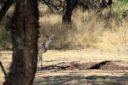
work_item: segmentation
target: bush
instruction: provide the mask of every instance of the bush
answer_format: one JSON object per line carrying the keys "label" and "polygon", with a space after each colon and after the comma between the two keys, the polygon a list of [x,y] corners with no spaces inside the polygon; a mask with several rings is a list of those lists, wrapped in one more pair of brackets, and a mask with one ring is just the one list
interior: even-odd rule
{"label": "bush", "polygon": [[11,44],[10,33],[7,31],[6,30],[3,25],[0,25],[0,50],[1,50],[5,49],[4,50],[8,49],[6,50],[11,49]]}

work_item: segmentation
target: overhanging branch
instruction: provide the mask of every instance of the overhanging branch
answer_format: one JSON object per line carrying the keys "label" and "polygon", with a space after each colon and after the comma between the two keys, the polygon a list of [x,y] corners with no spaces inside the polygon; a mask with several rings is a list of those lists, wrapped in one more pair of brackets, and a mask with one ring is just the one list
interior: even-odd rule
{"label": "overhanging branch", "polygon": [[2,8],[0,10],[0,23],[1,21],[5,15],[7,11],[14,2],[14,0],[7,0],[4,4]]}

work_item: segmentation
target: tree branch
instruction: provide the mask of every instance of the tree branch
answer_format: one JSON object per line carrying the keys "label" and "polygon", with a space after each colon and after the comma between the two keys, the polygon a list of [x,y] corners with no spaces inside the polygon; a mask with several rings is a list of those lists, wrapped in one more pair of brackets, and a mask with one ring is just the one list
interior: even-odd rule
{"label": "tree branch", "polygon": [[6,79],[7,75],[7,74],[1,61],[0,62],[0,66],[2,70],[3,74],[4,73]]}
{"label": "tree branch", "polygon": [[14,0],[7,0],[4,4],[2,8],[0,10],[0,23],[2,19],[5,15],[7,11],[14,2]]}

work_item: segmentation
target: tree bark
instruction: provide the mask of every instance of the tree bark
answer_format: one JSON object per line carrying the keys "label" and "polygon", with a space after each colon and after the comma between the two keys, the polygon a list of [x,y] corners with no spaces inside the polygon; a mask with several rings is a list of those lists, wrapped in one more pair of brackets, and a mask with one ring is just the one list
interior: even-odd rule
{"label": "tree bark", "polygon": [[67,5],[66,6],[66,10],[62,18],[63,23],[66,24],[70,24],[71,22],[71,18],[73,10],[74,10],[78,3],[78,0],[66,0]]}
{"label": "tree bark", "polygon": [[12,63],[10,68],[10,72],[9,72],[7,77],[4,83],[4,85],[32,85],[36,71],[37,65],[37,55],[38,51],[37,48],[39,28],[38,17],[38,7],[37,0],[16,0],[16,9],[14,15],[12,19],[12,28],[11,32],[12,36],[13,50],[13,54]]}

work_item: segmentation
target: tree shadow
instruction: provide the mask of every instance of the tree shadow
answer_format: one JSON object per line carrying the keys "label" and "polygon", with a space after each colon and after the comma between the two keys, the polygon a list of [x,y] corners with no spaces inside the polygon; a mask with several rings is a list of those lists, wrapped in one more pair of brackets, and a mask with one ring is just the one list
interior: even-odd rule
{"label": "tree shadow", "polygon": [[127,85],[128,83],[128,73],[126,72],[127,73],[122,73],[124,74],[120,76],[116,75],[118,76],[111,76],[105,75],[101,76],[97,75],[86,76],[85,74],[85,76],[81,75],[75,75],[71,73],[67,75],[51,76],[47,76],[38,78],[34,83],[34,85]]}

